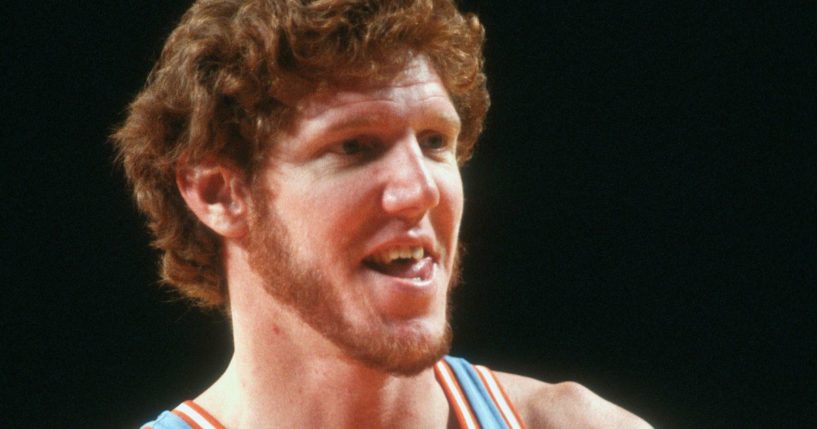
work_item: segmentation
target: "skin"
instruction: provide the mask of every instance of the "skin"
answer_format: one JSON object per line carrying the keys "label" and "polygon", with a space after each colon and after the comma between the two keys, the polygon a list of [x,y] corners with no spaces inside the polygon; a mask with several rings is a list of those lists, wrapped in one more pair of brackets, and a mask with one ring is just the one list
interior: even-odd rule
{"label": "skin", "polygon": [[[435,361],[447,346],[447,302],[463,205],[463,189],[455,152],[460,120],[438,76],[425,59],[420,56],[388,84],[377,87],[328,89],[302,99],[292,128],[279,138],[259,182],[263,192],[254,192],[237,171],[215,160],[178,168],[177,183],[183,197],[195,215],[223,238],[223,257],[230,296],[235,352],[226,372],[195,400],[229,428],[281,427],[378,428],[456,427],[449,405],[426,360]],[[649,427],[643,421],[575,384],[551,385],[520,376],[497,374],[529,427]],[[428,250],[433,267],[418,280],[379,273],[366,264],[373,254],[396,245],[421,245]],[[383,351],[374,347],[369,360],[358,358],[353,348],[369,345],[349,344],[348,338],[388,338],[388,343],[413,345],[387,359],[375,359]],[[275,247],[260,231],[272,231],[286,246],[287,258],[273,258],[258,247]],[[318,299],[302,299],[283,292],[292,286],[313,290]],[[267,271],[264,265],[277,263],[279,270]]]}
{"label": "skin", "polygon": [[[416,351],[433,355],[421,368],[437,360],[446,348],[446,297],[452,272],[463,201],[462,185],[455,156],[459,119],[441,83],[425,62],[417,62],[387,87],[362,90],[329,90],[311,95],[299,103],[299,115],[291,131],[277,141],[267,169],[261,180],[269,201],[258,222],[259,235],[276,228],[276,234],[255,247],[250,263],[269,280],[267,290],[292,305],[311,326],[335,342],[350,355],[363,348],[370,364],[389,370],[412,373],[412,361],[423,361]],[[379,252],[404,246],[424,247],[428,253],[414,274],[388,275],[372,268],[372,261]],[[267,257],[265,250],[283,240],[288,242],[289,266],[286,270],[265,270],[271,259],[282,261],[282,256]],[[379,357],[392,345],[398,345],[388,358]],[[279,285],[295,280],[297,290]],[[271,216],[277,225],[269,226]]]}

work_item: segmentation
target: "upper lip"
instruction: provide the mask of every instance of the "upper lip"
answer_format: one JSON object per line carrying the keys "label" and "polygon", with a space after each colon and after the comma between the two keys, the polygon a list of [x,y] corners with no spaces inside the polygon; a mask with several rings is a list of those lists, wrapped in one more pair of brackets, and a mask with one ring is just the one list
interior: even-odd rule
{"label": "upper lip", "polygon": [[364,261],[370,260],[372,256],[392,248],[406,246],[410,247],[419,246],[423,248],[426,256],[431,256],[434,261],[438,261],[440,252],[435,245],[435,241],[430,235],[422,234],[406,234],[397,236],[381,242],[371,248],[366,254]]}

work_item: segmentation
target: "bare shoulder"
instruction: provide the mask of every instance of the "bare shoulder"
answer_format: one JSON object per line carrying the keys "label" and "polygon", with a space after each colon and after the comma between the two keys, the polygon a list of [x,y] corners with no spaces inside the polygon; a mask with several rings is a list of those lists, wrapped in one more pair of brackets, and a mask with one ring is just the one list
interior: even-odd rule
{"label": "bare shoulder", "polygon": [[630,429],[647,429],[652,427],[642,419],[618,406],[603,399],[585,387],[575,382],[566,382],[555,384],[546,383],[527,377],[499,372],[494,372],[528,428],[607,428]]}

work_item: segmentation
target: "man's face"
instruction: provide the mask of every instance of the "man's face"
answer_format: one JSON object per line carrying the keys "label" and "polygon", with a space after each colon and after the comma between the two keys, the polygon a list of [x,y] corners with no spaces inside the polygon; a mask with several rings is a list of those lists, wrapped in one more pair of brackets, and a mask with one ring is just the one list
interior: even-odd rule
{"label": "man's face", "polygon": [[463,203],[462,183],[456,159],[456,144],[460,126],[459,116],[437,74],[425,59],[418,58],[387,85],[365,88],[324,90],[302,99],[291,131],[280,137],[253,193],[254,207],[250,228],[250,264],[264,278],[266,291],[293,308],[303,320],[351,356],[381,370],[410,374],[429,366],[447,352],[451,337],[447,319],[447,293],[456,275],[456,248]]}

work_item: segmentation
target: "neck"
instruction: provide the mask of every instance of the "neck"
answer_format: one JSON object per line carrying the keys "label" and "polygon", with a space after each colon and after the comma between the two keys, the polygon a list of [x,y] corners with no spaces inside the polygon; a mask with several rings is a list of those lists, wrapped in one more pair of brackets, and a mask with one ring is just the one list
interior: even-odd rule
{"label": "neck", "polygon": [[[273,421],[278,427],[373,428],[445,427],[448,420],[448,404],[431,368],[413,376],[397,376],[364,365],[351,358],[301,320],[294,312],[264,292],[256,284],[244,283],[242,287],[231,287],[231,308],[235,351],[229,366],[220,379],[196,400],[229,428],[267,427]],[[231,285],[242,285],[231,281]]]}

